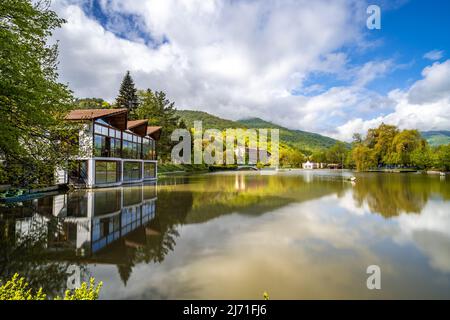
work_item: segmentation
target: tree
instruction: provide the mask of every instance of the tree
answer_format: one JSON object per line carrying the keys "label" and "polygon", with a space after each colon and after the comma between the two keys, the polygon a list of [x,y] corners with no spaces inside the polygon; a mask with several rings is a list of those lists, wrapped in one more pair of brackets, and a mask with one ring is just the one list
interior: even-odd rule
{"label": "tree", "polygon": [[120,88],[118,97],[116,99],[116,108],[127,108],[130,113],[139,105],[139,101],[136,88],[133,80],[130,74],[130,71],[127,71],[122,81]]}
{"label": "tree", "polygon": [[78,109],[110,109],[113,107],[109,103],[101,98],[82,98],[80,99],[76,99],[75,102],[75,107]]}
{"label": "tree", "polygon": [[420,133],[416,130],[404,130],[395,135],[392,141],[391,148],[391,153],[389,157],[390,161],[395,164],[407,166],[412,164],[411,158],[411,154],[416,150],[422,151],[426,145],[426,141],[421,137]]}
{"label": "tree", "polygon": [[314,152],[311,157],[311,161],[319,163],[326,163],[327,161],[327,152],[323,150],[319,150],[319,151]]}
{"label": "tree", "polygon": [[352,153],[352,159],[355,164],[357,170],[360,171],[364,171],[369,169],[372,167],[376,166],[375,154],[373,150],[363,144],[358,144],[353,148]]}
{"label": "tree", "polygon": [[383,123],[377,128],[369,129],[365,141],[363,143],[374,151],[374,156],[377,164],[383,164],[392,163],[392,142],[395,137],[399,131],[397,127],[392,125],[388,125]]}
{"label": "tree", "polygon": [[359,133],[354,133],[352,136],[353,143],[355,144],[362,143],[363,139],[361,134]]}
{"label": "tree", "polygon": [[346,158],[348,150],[346,146],[343,142],[337,141],[339,142],[336,142],[334,146],[333,146],[329,149],[328,150],[326,154],[327,156],[327,162],[331,163],[342,164],[343,164]]}
{"label": "tree", "polygon": [[420,169],[422,169],[429,168],[433,166],[432,152],[428,146],[427,146],[423,148],[416,148],[415,150],[411,152],[410,156],[411,164],[415,166]]}
{"label": "tree", "polygon": [[0,7],[0,157],[3,163],[0,167],[1,182],[17,185],[40,184],[53,183],[55,166],[62,166],[65,162],[76,150],[72,142],[73,132],[64,127],[64,117],[73,104],[70,90],[65,85],[58,82],[57,65],[58,50],[56,45],[47,45],[46,41],[54,29],[60,27],[64,21],[49,9],[49,2],[45,1],[33,2],[29,0],[2,0]]}
{"label": "tree", "polygon": [[180,128],[184,124],[175,113],[176,113],[174,102],[170,102],[166,97],[166,94],[162,91],[153,92],[150,88],[146,90],[138,92],[139,100],[139,106],[131,112],[130,117],[132,119],[148,119],[150,125],[162,127],[162,133],[158,145],[159,155],[164,160],[170,160],[172,147],[177,143],[171,141],[170,137],[172,133],[176,128]]}
{"label": "tree", "polygon": [[300,151],[284,146],[283,145],[281,149],[280,147],[279,162],[282,167],[288,166],[291,167],[296,167],[300,168],[302,167],[302,163],[305,162],[305,157]]}
{"label": "tree", "polygon": [[442,145],[435,148],[432,156],[433,166],[437,169],[445,171],[450,171],[450,144],[446,144],[448,145]]}

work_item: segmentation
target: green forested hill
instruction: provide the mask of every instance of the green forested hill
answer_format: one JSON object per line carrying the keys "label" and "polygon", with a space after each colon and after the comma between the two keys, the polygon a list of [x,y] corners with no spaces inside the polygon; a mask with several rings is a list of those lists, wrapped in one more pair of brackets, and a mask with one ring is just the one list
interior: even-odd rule
{"label": "green forested hill", "polygon": [[177,114],[191,129],[195,120],[201,120],[203,124],[203,129],[214,128],[221,130],[229,128],[276,128],[280,130],[280,142],[307,153],[315,150],[327,148],[333,146],[337,140],[317,134],[298,130],[293,130],[256,118],[234,121],[221,118],[202,111],[178,110]]}
{"label": "green forested hill", "polygon": [[259,118],[252,118],[250,119],[240,120],[237,122],[243,124],[250,128],[276,128],[280,130],[280,140],[298,149],[303,150],[307,150],[312,151],[314,150],[328,148],[334,145],[338,141],[336,140],[319,134],[298,130],[291,130],[273,123],[265,121]]}
{"label": "green forested hill", "polygon": [[431,146],[436,146],[448,144],[450,143],[450,131],[424,131],[420,133],[427,141]]}
{"label": "green forested hill", "polygon": [[181,110],[177,110],[176,115],[180,117],[186,124],[190,128],[194,128],[194,121],[202,121],[203,129],[208,129],[213,128],[217,129],[222,130],[229,128],[234,128],[243,127],[243,126],[234,121],[221,118],[202,111]]}

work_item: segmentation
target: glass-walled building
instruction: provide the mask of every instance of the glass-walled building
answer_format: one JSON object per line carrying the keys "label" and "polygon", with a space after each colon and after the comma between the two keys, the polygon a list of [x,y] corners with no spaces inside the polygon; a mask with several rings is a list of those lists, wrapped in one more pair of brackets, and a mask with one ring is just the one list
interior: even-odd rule
{"label": "glass-walled building", "polygon": [[148,120],[127,120],[127,109],[81,109],[70,112],[66,119],[70,121],[75,121],[81,123],[81,128],[79,132],[79,157],[72,162],[67,171],[61,171],[57,173],[57,183],[70,183],[80,187],[92,188],[97,187],[117,186],[126,183],[133,183],[157,179],[157,156],[156,145],[161,133],[161,127],[148,126]]}

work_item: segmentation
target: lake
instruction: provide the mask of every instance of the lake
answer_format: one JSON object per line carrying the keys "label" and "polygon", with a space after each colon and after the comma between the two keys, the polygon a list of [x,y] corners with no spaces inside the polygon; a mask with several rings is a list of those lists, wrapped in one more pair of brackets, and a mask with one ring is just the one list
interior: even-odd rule
{"label": "lake", "polygon": [[[0,275],[2,279],[18,272],[28,278],[33,286],[41,286],[51,294],[61,294],[66,288],[68,266],[77,265],[84,281],[91,277],[104,282],[100,299],[262,299],[265,290],[272,299],[305,299],[450,298],[450,178],[422,174],[356,173],[338,170],[293,170],[281,172],[232,172],[174,176],[158,180],[158,185],[148,184],[133,185],[116,188],[76,191],[0,208]],[[366,283],[370,264],[379,266],[381,273],[381,289],[368,290]],[[357,178],[355,184],[346,179],[353,175]]]}

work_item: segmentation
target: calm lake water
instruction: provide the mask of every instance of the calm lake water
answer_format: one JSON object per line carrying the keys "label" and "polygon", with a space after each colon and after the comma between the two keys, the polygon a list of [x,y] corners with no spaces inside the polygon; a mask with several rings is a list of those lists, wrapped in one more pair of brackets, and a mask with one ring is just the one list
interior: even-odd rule
{"label": "calm lake water", "polygon": [[[265,175],[258,172],[234,172],[171,177],[159,180],[158,185],[145,184],[90,191],[77,191],[0,208],[0,278],[8,277],[17,272],[28,277],[33,286],[42,286],[48,292],[61,294],[65,289],[70,265],[79,265],[83,279],[93,277],[104,282],[100,297],[106,299],[260,299],[266,290],[272,299],[347,298],[450,298],[450,178],[417,174],[359,174],[337,171],[292,171]],[[368,265],[378,265],[381,270],[381,290],[367,290]],[[358,178],[355,184],[342,177],[353,175]]]}

